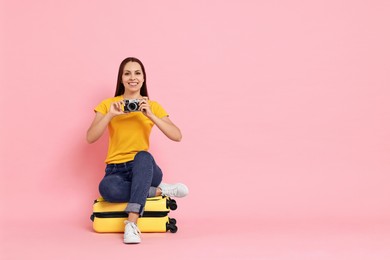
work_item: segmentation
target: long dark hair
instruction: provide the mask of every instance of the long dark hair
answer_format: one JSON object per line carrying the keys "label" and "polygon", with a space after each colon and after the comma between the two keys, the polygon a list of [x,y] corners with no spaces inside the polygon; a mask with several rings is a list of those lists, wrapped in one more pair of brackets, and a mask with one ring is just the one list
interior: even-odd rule
{"label": "long dark hair", "polygon": [[149,97],[147,89],[146,78],[146,74],[144,66],[140,60],[134,57],[128,57],[121,62],[118,72],[117,83],[116,87],[115,96],[119,96],[124,94],[125,90],[124,86],[122,82],[122,76],[125,65],[129,62],[136,62],[141,66],[142,72],[144,76],[144,81],[140,91],[141,96],[144,96]]}

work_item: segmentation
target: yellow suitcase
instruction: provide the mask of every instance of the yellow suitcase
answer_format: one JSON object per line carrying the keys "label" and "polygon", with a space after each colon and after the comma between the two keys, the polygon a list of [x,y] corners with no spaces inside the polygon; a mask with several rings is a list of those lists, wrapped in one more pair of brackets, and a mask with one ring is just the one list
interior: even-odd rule
{"label": "yellow suitcase", "polygon": [[[159,197],[148,198],[146,202],[143,216],[138,219],[137,224],[141,232],[165,232],[169,231],[173,233],[177,232],[176,220],[168,217],[169,210],[177,210],[177,204],[175,200],[165,196],[157,196]],[[93,212],[90,219],[93,221],[93,230],[100,233],[115,232],[124,232],[124,222],[129,215],[124,211],[128,203],[111,203],[106,201],[102,198],[98,198],[94,203],[93,208]]]}

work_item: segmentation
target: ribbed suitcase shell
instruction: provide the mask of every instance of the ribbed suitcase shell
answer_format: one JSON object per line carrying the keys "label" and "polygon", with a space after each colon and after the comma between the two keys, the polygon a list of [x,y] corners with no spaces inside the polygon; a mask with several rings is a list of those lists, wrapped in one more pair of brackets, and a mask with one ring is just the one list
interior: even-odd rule
{"label": "ribbed suitcase shell", "polygon": [[[176,201],[168,197],[157,196],[159,197],[148,198],[145,205],[145,210],[143,216],[138,219],[137,224],[141,232],[165,232],[170,231],[173,233],[177,232],[176,220],[168,217],[169,210],[175,210],[177,207]],[[111,203],[106,201],[102,198],[98,198],[93,205],[93,213],[90,218],[93,222],[93,230],[100,233],[113,232],[124,232],[124,222],[127,218],[127,213],[124,211],[128,203]]]}

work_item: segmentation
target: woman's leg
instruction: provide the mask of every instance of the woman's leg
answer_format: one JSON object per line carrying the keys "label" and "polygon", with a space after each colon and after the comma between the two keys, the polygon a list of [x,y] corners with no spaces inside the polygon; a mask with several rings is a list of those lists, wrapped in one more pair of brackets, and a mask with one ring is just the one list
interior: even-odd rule
{"label": "woman's leg", "polygon": [[142,215],[146,201],[147,196],[156,196],[156,187],[161,183],[162,177],[162,173],[160,169],[156,164],[152,155],[145,151],[140,151],[135,157],[133,163],[131,183],[130,197],[128,205],[125,211],[129,212],[129,221],[136,222],[140,214]]}
{"label": "woman's leg", "polygon": [[118,174],[114,174],[106,175],[100,183],[99,186],[99,190],[100,194],[106,201],[111,202],[128,202],[130,194],[130,190],[131,184],[130,182],[126,180],[126,175],[122,173],[116,173]]}
{"label": "woman's leg", "polygon": [[[106,176],[100,183],[99,186],[99,191],[102,196],[106,201],[116,203],[124,202],[128,202],[130,197],[132,183],[126,180],[126,176],[122,174],[115,174]],[[129,214],[128,220],[135,223],[137,222],[139,216],[139,212],[132,212],[127,209],[126,210]]]}

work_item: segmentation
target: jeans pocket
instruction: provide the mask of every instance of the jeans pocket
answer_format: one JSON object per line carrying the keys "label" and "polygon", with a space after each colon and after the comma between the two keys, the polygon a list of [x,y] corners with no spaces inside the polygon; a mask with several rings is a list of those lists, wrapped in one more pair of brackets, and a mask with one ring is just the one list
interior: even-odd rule
{"label": "jeans pocket", "polygon": [[107,165],[105,171],[105,176],[107,176],[111,174],[115,171],[115,166],[113,165]]}

